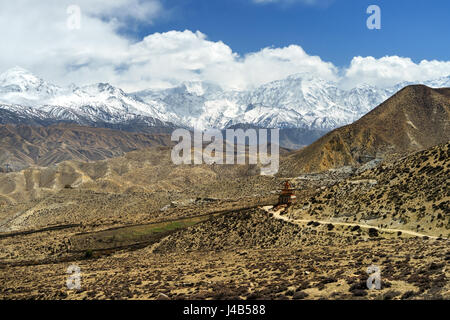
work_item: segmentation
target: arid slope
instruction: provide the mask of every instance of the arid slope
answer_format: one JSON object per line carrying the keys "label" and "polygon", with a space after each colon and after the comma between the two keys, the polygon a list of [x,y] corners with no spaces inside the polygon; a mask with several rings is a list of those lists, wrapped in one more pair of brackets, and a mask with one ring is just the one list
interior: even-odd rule
{"label": "arid slope", "polygon": [[406,87],[356,122],[332,131],[309,146],[291,154],[282,165],[281,171],[283,175],[291,176],[302,172],[315,172],[348,165],[356,166],[376,158],[396,153],[401,154],[424,149],[450,140],[450,88],[434,89],[421,85],[415,85]]}
{"label": "arid slope", "polygon": [[409,230],[435,236],[450,237],[450,191],[448,184],[450,156],[449,151],[450,142],[443,144],[407,156],[391,162],[386,162],[376,167],[326,188],[320,188],[316,194],[298,203],[292,210],[291,215],[299,218],[362,223],[379,227]]}
{"label": "arid slope", "polygon": [[127,152],[153,146],[166,146],[170,144],[170,136],[163,134],[132,133],[118,130],[88,127],[65,124],[61,124],[46,127],[19,125],[0,125],[0,172],[23,169],[32,166],[50,166],[66,160],[95,161],[120,156]]}

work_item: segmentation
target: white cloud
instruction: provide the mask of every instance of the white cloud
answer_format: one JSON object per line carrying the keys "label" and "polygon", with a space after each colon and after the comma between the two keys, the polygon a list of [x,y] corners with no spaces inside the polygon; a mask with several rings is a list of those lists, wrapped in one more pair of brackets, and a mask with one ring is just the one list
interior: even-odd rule
{"label": "white cloud", "polygon": [[[131,19],[150,23],[162,13],[163,9],[159,1],[155,0],[144,1],[140,0],[50,0],[43,1],[24,0],[2,1],[0,5],[0,31],[3,44],[0,53],[0,69],[4,70],[17,65],[27,68],[44,77],[63,83],[72,82],[107,81],[116,75],[115,68],[123,62],[131,41],[118,34],[125,22]],[[68,13],[67,8],[72,5],[79,5],[82,15],[80,30],[70,30],[67,26]]]}
{"label": "white cloud", "polygon": [[205,80],[217,83],[229,89],[242,89],[252,87],[283,78],[295,73],[306,72],[314,74],[319,77],[331,80],[336,80],[337,69],[330,63],[324,62],[318,57],[308,55],[301,47],[294,45],[283,48],[266,48],[254,53],[248,54],[242,57],[233,52],[231,48],[222,42],[209,41],[203,33],[186,30],[182,32],[174,31],[149,35],[140,42],[130,46],[128,61],[129,69],[120,75],[129,81],[132,77],[134,84],[140,87],[173,85],[182,81],[195,80]]}
{"label": "white cloud", "polygon": [[[215,82],[227,88],[244,89],[287,77],[292,74],[306,72],[320,78],[337,81],[346,86],[364,83],[385,86],[403,81],[416,81],[436,78],[450,74],[450,62],[425,60],[415,64],[411,59],[393,56],[378,59],[371,57],[355,57],[347,68],[340,69],[316,56],[309,55],[299,45],[292,45],[282,48],[265,48],[241,57],[223,42],[209,40],[204,33],[186,30],[152,34],[137,42],[120,35],[120,30],[129,19],[141,23],[151,23],[166,11],[159,1],[123,0],[62,0],[32,1],[32,0],[5,1],[0,4],[0,28],[4,45],[0,51],[0,72],[15,66],[21,66],[54,83],[65,85],[73,82],[80,85],[97,82],[109,82],[129,91],[147,88],[173,86],[182,81],[195,80],[205,80]],[[71,30],[66,27],[67,7],[72,4],[78,4],[83,12],[81,30]]]}
{"label": "white cloud", "polygon": [[164,33],[156,33],[148,36],[141,41],[130,46],[127,52],[128,56],[125,60],[129,68],[120,75],[128,81],[130,78],[135,85],[141,88],[151,86],[172,86],[182,81],[193,80],[214,80],[205,78],[205,73],[222,65],[228,65],[233,64],[237,57],[228,46],[221,42],[213,42],[206,39],[206,35],[198,31],[194,32],[187,30],[182,32],[176,31],[172,31]]}
{"label": "white cloud", "polygon": [[308,55],[299,45],[292,45],[282,48],[265,48],[257,52],[248,54],[242,58],[237,60],[231,65],[225,65],[231,71],[216,69],[206,73],[211,80],[217,77],[222,77],[224,82],[228,82],[232,79],[239,79],[240,83],[235,84],[236,87],[243,86],[248,87],[260,85],[275,80],[284,78],[294,73],[310,73],[320,78],[331,80],[337,80],[337,68],[331,63],[322,61],[320,57]]}
{"label": "white cloud", "polygon": [[267,48],[243,57],[233,52],[229,46],[223,43],[208,40],[205,34],[187,30],[152,34],[137,42],[118,34],[123,22],[132,18],[136,21],[144,20],[147,24],[165,12],[159,1],[119,0],[102,1],[98,0],[81,0],[74,3],[80,6],[82,13],[81,30],[71,30],[67,28],[67,7],[72,4],[71,0],[51,0],[39,2],[20,0],[16,2],[1,2],[0,7],[0,30],[4,33],[2,37],[7,44],[0,52],[0,71],[15,66],[21,66],[57,84],[107,82],[120,86],[127,90],[134,90],[152,87],[165,87],[175,85],[182,81],[193,80],[207,80],[220,83],[224,87],[240,89],[285,77],[294,72],[313,72],[322,77],[333,77],[333,66],[307,54],[298,45],[284,48]]}
{"label": "white cloud", "polygon": [[383,87],[397,84],[404,81],[424,81],[450,75],[450,61],[423,60],[419,63],[414,63],[410,58],[395,56],[388,56],[377,59],[373,57],[362,57],[358,56],[353,58],[349,67],[345,69],[343,80],[343,85],[348,87],[356,85],[362,82]]}

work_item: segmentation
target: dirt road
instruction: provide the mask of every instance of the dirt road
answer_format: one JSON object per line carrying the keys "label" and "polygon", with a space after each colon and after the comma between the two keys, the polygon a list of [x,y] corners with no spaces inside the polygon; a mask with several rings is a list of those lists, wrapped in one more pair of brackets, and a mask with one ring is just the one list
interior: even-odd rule
{"label": "dirt road", "polygon": [[[397,229],[383,228],[366,224],[354,223],[339,222],[327,220],[313,220],[316,222],[322,224],[329,224],[347,226],[358,226],[362,228],[368,229],[372,228],[380,231],[391,232],[395,233],[396,232],[401,232],[401,233],[419,237],[427,237],[431,239],[438,239],[438,237],[424,234],[408,230]],[[267,212],[272,214],[274,218],[298,225],[312,221],[311,219],[292,219],[286,216],[282,215],[283,209],[276,211],[272,211],[273,206],[264,206],[263,209]],[[448,238],[441,238],[444,239]]]}

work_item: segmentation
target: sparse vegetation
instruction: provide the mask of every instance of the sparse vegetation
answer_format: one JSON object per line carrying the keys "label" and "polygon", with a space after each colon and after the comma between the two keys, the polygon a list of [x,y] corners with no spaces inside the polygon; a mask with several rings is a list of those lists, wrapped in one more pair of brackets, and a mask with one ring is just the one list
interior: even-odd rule
{"label": "sparse vegetation", "polygon": [[[141,151],[131,153],[121,158],[95,163],[68,163],[59,167],[71,177],[81,174],[89,181],[79,184],[65,179],[57,192],[45,194],[46,198],[34,198],[18,203],[7,201],[0,209],[2,228],[17,228],[17,232],[0,238],[0,268],[7,266],[8,272],[1,273],[0,298],[79,299],[331,299],[411,299],[448,298],[449,283],[445,270],[450,254],[447,249],[449,220],[447,190],[441,186],[446,181],[445,164],[432,164],[419,174],[423,161],[429,162],[448,148],[446,144],[358,173],[321,173],[314,176],[319,179],[292,179],[296,185],[298,202],[282,214],[269,213],[256,206],[275,202],[282,179],[249,175],[246,167],[241,167],[239,173],[228,167],[189,166],[182,168],[167,168],[162,158],[147,161]],[[83,278],[83,290],[60,293],[69,261],[75,261],[87,276]],[[367,290],[367,267],[371,265],[382,266],[382,289]],[[5,183],[0,188],[9,192],[18,186]],[[36,169],[45,181],[47,171]],[[31,182],[35,177],[29,171],[26,176]],[[299,219],[297,224],[288,219]],[[18,212],[23,213],[11,219]]]}

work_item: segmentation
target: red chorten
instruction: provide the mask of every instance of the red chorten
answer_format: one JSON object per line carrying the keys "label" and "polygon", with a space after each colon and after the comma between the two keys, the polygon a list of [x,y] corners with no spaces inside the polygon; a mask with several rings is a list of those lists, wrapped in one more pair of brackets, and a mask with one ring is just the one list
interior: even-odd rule
{"label": "red chorten", "polygon": [[281,193],[279,197],[279,203],[277,204],[281,205],[285,204],[286,205],[290,205],[296,201],[296,197],[294,191],[289,182],[290,181],[286,181],[284,185],[284,188]]}

